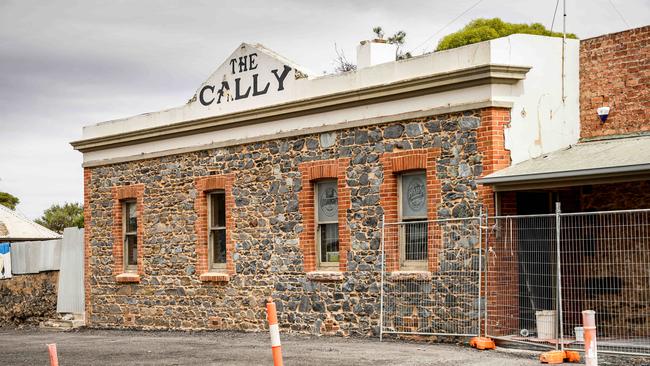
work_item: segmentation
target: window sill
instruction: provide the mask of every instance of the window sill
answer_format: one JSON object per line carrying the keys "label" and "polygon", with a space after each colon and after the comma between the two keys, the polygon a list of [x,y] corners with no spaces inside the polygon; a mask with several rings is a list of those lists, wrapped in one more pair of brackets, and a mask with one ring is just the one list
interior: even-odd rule
{"label": "window sill", "polygon": [[215,272],[206,272],[208,273],[204,273],[199,276],[200,281],[205,282],[229,282],[231,276],[227,273]]}
{"label": "window sill", "polygon": [[139,283],[140,281],[140,275],[136,273],[124,273],[117,275],[115,278],[118,283]]}
{"label": "window sill", "polygon": [[306,273],[307,279],[312,281],[323,282],[339,282],[344,280],[344,273],[337,271],[315,271]]}
{"label": "window sill", "polygon": [[389,280],[420,280],[427,281],[432,279],[431,272],[423,270],[414,270],[408,271],[399,271],[391,272],[388,276]]}

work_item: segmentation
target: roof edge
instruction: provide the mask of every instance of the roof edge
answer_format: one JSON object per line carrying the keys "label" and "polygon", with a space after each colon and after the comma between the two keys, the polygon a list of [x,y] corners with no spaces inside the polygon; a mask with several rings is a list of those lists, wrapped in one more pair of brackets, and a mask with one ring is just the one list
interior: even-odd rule
{"label": "roof edge", "polygon": [[74,149],[83,152],[95,151],[110,148],[166,139],[239,126],[265,122],[333,110],[349,108],[354,106],[401,99],[444,91],[455,90],[484,84],[514,84],[524,79],[531,67],[525,66],[494,64],[485,64],[478,66],[441,73],[358,89],[330,94],[222,115],[180,122],[138,130],[86,139],[77,140],[70,143]]}
{"label": "roof edge", "polygon": [[623,174],[640,173],[638,172],[650,171],[650,164],[638,164],[612,167],[550,172],[546,173],[527,174],[511,176],[501,176],[491,177],[490,175],[477,179],[477,183],[487,185],[494,185],[506,183],[508,184],[523,183],[538,183],[546,181],[551,181],[564,180],[574,178],[579,178],[600,177],[610,175],[614,176]]}

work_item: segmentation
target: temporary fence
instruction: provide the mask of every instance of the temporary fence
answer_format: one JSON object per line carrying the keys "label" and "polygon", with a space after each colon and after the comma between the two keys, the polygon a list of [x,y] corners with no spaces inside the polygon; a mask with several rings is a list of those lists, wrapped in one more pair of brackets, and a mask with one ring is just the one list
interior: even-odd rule
{"label": "temporary fence", "polygon": [[404,334],[469,336],[478,335],[481,314],[480,307],[479,287],[481,272],[480,238],[481,234],[480,218],[476,218],[385,223],[383,229],[382,264],[381,334]]}
{"label": "temporary fence", "polygon": [[599,352],[650,355],[650,210],[561,213],[559,207],[555,214],[535,215],[476,217],[461,219],[384,223],[382,249],[381,334],[412,334],[462,336],[484,335],[503,341],[519,343],[532,348],[542,347],[573,350],[582,350],[584,346],[581,312],[588,309],[596,312]]}
{"label": "temporary fence", "polygon": [[487,289],[487,300],[484,317],[486,334],[493,338],[532,345],[573,350],[584,350],[584,332],[581,315],[582,310],[595,310],[599,352],[650,355],[650,210],[561,213],[558,206],[557,213],[548,215],[500,216],[488,218],[484,236],[487,253],[483,288]]}

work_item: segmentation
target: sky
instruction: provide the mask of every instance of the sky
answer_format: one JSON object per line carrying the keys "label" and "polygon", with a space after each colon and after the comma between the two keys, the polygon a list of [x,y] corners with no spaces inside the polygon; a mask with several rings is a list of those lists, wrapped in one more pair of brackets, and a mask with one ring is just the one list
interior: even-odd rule
{"label": "sky", "polygon": [[[415,1],[284,0],[208,1],[197,0],[121,1],[72,0],[58,1],[0,0],[0,190],[16,195],[21,201],[17,209],[30,218],[38,218],[52,203],[83,202],[82,155],[70,147],[69,142],[80,138],[82,126],[182,105],[194,94],[195,90],[241,42],[261,43],[289,59],[319,74],[334,71],[335,45],[351,60],[355,59],[355,48],[359,41],[372,37],[372,27],[380,25],[388,35],[403,29],[407,34],[405,50],[411,50],[414,55],[433,50],[441,37],[459,29],[472,19],[483,17],[499,17],[508,22],[542,23],[550,29],[556,4],[554,0],[499,1],[495,0]],[[586,38],[650,24],[650,0],[567,0],[567,31]],[[561,3],[552,30],[562,30]]]}

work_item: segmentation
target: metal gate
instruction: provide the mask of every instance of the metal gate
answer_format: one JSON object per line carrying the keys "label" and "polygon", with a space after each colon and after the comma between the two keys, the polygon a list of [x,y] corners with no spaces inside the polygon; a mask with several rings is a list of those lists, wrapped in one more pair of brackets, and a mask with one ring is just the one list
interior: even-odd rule
{"label": "metal gate", "polygon": [[382,251],[380,339],[385,334],[472,336],[478,335],[482,314],[479,293],[482,273],[481,238],[481,221],[479,217],[460,219],[415,221],[392,223],[384,223],[382,235]]}

